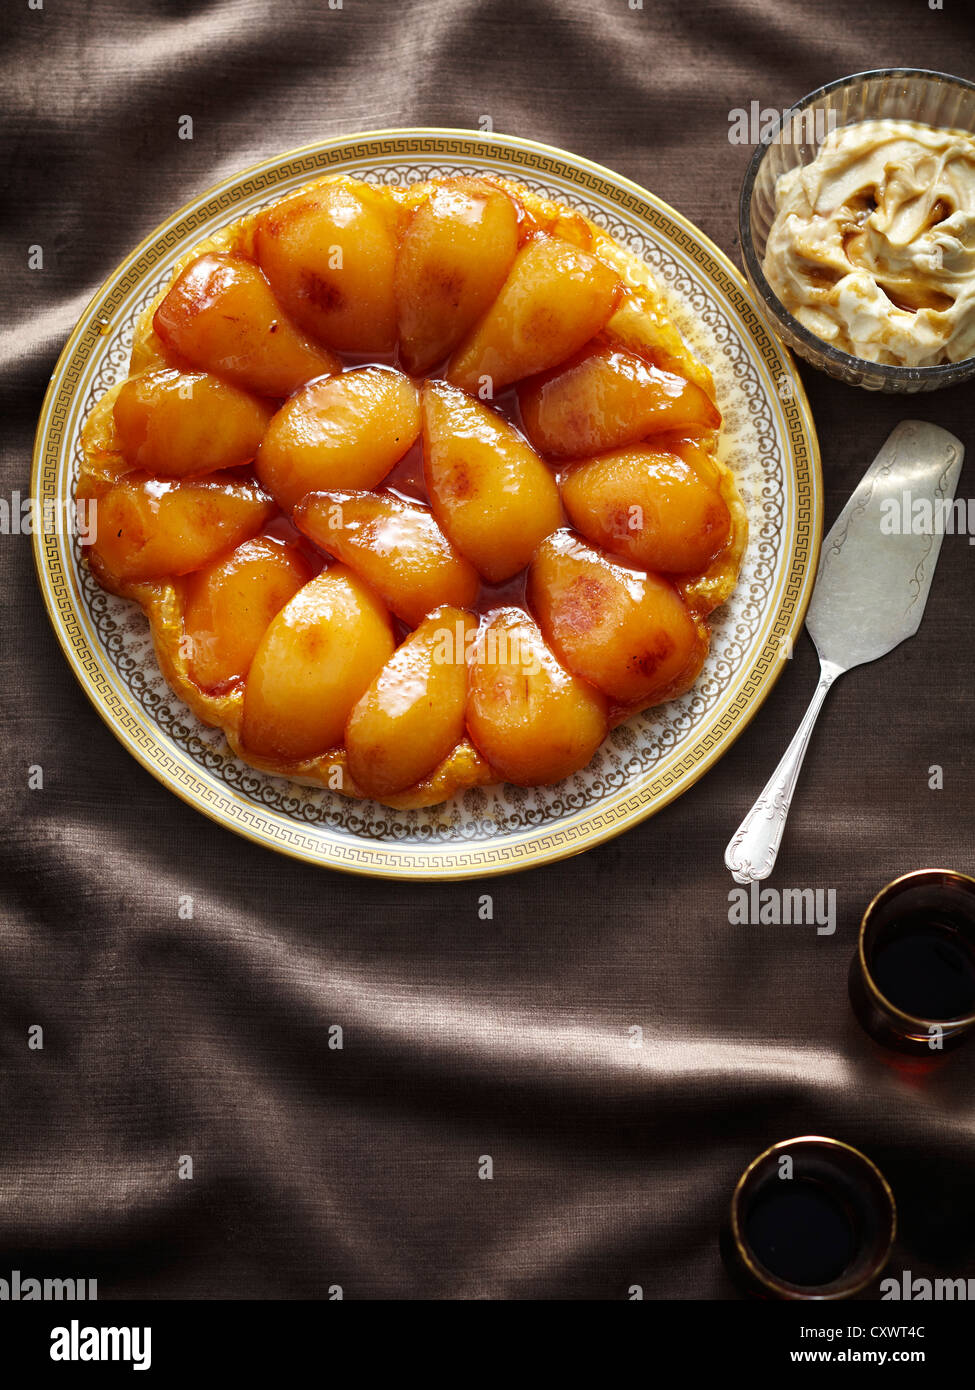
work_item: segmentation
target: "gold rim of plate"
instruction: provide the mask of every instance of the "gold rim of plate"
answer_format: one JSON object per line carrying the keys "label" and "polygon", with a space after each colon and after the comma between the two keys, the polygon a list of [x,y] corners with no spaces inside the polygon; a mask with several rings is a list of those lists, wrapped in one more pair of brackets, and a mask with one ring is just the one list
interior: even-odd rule
{"label": "gold rim of plate", "polygon": [[775,382],[788,375],[792,400],[787,411],[775,402],[789,444],[795,493],[794,530],[784,538],[790,559],[762,627],[763,645],[746,676],[720,699],[676,769],[646,773],[595,806],[556,819],[525,838],[500,836],[494,841],[444,843],[434,852],[419,852],[411,844],[341,833],[331,839],[306,822],[278,820],[228,785],[217,789],[142,711],[122,699],[104,670],[105,656],[79,617],[67,578],[72,569],[69,536],[35,527],[32,546],[47,613],[69,664],[99,715],[129,752],[169,790],[219,824],[267,848],[310,863],[365,876],[421,880],[460,879],[514,872],[576,855],[623,832],[664,808],[703,776],[748,725],[782,672],[782,652],[799,633],[811,593],[822,533],[822,476],[818,441],[808,401],[787,349],[769,331],[744,278],[717,246],[669,204],[601,165],[539,142],[501,134],[423,127],[363,132],[306,145],[248,167],[199,194],[148,235],[108,277],[87,306],[59,358],[43,403],[34,445],[31,494],[40,508],[49,501],[62,508],[65,500],[58,492],[58,471],[72,399],[93,350],[110,330],[118,307],[165,256],[221,212],[229,219],[242,200],[299,177],[307,178],[381,155],[393,162],[423,157],[496,162],[497,171],[516,178],[520,172],[551,176],[607,200],[651,233],[691,255],[697,267],[728,301],[741,330]]}

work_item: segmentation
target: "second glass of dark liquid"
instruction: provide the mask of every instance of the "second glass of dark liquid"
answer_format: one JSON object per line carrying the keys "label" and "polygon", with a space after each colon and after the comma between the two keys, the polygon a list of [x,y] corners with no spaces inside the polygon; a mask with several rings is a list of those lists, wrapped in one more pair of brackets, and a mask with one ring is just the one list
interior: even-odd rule
{"label": "second glass of dark liquid", "polygon": [[850,970],[850,998],[860,1023],[879,1043],[903,1051],[934,1055],[958,1045],[975,1026],[975,880],[961,873],[942,869],[921,869],[895,880],[880,892],[863,915],[857,951]]}

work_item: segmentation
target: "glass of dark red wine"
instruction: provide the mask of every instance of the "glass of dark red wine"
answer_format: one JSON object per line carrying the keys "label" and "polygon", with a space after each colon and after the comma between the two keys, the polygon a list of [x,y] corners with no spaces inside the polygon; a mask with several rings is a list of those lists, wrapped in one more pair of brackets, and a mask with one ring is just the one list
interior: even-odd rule
{"label": "glass of dark red wine", "polygon": [[869,905],[863,917],[849,981],[851,1003],[862,1026],[880,1044],[897,1050],[933,1056],[960,1044],[975,1027],[975,880],[956,871],[928,868],[906,874],[885,886]]}
{"label": "glass of dark red wine", "polygon": [[758,1156],[743,1173],[735,1189],[722,1243],[725,1260],[737,1282],[755,1296],[785,1300],[839,1300],[858,1294],[878,1277],[888,1259],[896,1232],[896,1208],[893,1194],[879,1169],[860,1151],[838,1140],[817,1136],[805,1136],[777,1143]]}

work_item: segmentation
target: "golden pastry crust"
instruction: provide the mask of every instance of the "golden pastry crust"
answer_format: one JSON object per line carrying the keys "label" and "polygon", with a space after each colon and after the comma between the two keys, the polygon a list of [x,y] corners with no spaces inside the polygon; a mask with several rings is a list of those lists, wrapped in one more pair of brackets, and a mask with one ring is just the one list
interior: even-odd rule
{"label": "golden pastry crust", "polygon": [[[294,760],[259,755],[243,745],[244,677],[225,689],[203,689],[191,675],[184,619],[188,578],[118,580],[92,551],[87,558],[100,585],[141,605],[148,619],[160,667],[169,685],[205,724],[222,729],[233,752],[255,767],[306,784],[326,787],[353,798],[367,796],[351,775],[344,746],[337,746],[314,757]],[[520,245],[534,232],[556,237],[597,258],[619,275],[626,289],[601,334],[605,340],[699,386],[713,403],[713,382],[708,368],[694,357],[667,316],[666,307],[645,264],[580,213],[544,199],[511,180],[496,178],[479,181],[503,190],[518,208]],[[702,574],[678,577],[675,584],[701,634],[703,644],[688,665],[652,703],[680,694],[696,679],[707,647],[706,615],[725,601],[735,587],[747,539],[747,515],[732,471],[717,458],[718,428],[683,437],[678,433],[664,439],[724,501],[730,518],[728,539]],[[138,320],[131,357],[129,377],[150,371],[186,367],[155,332],[154,315],[183,270],[207,252],[256,259],[256,237],[261,214],[252,214],[188,249],[177,264],[171,280]],[[124,383],[118,384],[95,405],[83,428],[83,459],[77,491],[80,498],[102,498],[133,468],[120,451],[113,412]],[[428,776],[400,792],[372,798],[399,810],[435,805],[466,789],[504,781],[466,736]],[[436,189],[452,184],[449,179],[383,190],[394,203],[400,232]],[[355,190],[362,186],[342,174],[312,181],[300,194],[337,186]],[[640,707],[611,702],[608,718],[610,727]]]}

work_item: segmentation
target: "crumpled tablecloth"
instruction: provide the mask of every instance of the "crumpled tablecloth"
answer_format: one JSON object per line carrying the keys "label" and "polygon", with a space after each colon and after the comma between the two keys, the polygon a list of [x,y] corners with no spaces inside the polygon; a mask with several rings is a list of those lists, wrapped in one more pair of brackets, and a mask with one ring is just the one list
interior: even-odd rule
{"label": "crumpled tablecloth", "polygon": [[[823,1132],[861,1145],[888,1174],[900,1203],[901,1235],[891,1271],[975,1276],[975,1044],[930,1073],[876,1050],[850,1017],[845,977],[863,904],[891,876],[927,863],[973,870],[973,549],[964,537],[947,538],[921,633],[882,662],[844,678],[831,696],[805,765],[775,883],[837,890],[837,929],[731,926],[723,847],[791,735],[815,683],[815,658],[806,637],[759,717],[713,771],[663,813],[617,840],[564,863],[492,882],[410,885],[343,877],[274,856],[213,825],[158,785],[101,724],[59,652],[37,590],[29,536],[0,535],[3,921],[0,943],[0,1271],[97,1278],[100,1297],[314,1298],[453,1299],[625,1298],[636,1284],[648,1299],[736,1297],[717,1255],[717,1229],[738,1172],[766,1144],[798,1133]],[[781,108],[826,80],[869,67],[908,63],[972,74],[973,22],[958,4],[934,12],[917,0],[701,0],[498,0],[326,1],[52,0],[8,7],[3,107],[7,148],[2,302],[3,496],[28,489],[33,427],[55,358],[89,297],[127,251],[191,195],[268,154],[340,132],[418,124],[493,128],[568,148],[623,173],[669,200],[736,258],[736,200],[750,150],[728,142],[729,112],[753,101]],[[894,423],[906,416],[939,421],[975,448],[975,395],[969,387],[908,400],[859,393],[803,369],[822,441],[828,525]],[[43,246],[44,270],[28,270],[28,247]],[[182,114],[193,116],[194,140],[177,138]],[[34,1024],[44,1027],[44,1050],[26,1046]],[[478,916],[481,894],[493,895],[493,921]],[[928,789],[931,765],[943,767],[943,790]],[[193,1179],[179,1177],[180,1155],[193,1156]],[[28,768],[41,766],[44,787],[28,788]],[[958,493],[975,487],[970,457]]]}

